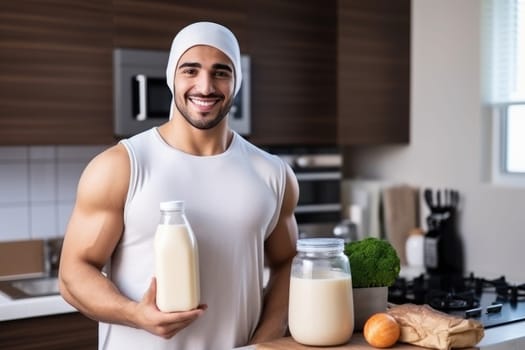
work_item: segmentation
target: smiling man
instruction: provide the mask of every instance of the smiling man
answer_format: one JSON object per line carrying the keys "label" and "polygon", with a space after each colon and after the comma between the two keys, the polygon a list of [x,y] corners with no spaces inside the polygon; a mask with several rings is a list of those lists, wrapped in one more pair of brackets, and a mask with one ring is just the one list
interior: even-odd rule
{"label": "smiling man", "polygon": [[[77,200],[65,235],[60,268],[60,286],[63,297],[84,314],[100,322],[99,349],[165,349],[220,350],[273,339],[284,335],[287,325],[288,291],[291,261],[295,254],[297,228],[294,212],[298,197],[297,181],[291,169],[277,157],[265,152],[248,142],[228,127],[228,114],[242,81],[239,46],[233,33],[222,25],[208,22],[198,22],[182,29],[173,41],[166,73],[167,83],[173,95],[170,118],[167,123],[124,140],[95,157],[85,169],[79,182]],[[184,199],[188,219],[196,236],[199,252],[201,303],[196,309],[185,312],[164,313],[157,309],[153,241],[159,218],[159,202]],[[270,267],[270,277],[267,288],[263,290],[263,270],[265,263]]]}
{"label": "smiling man", "polygon": [[[195,46],[189,50],[181,57],[175,78],[176,91],[175,104],[178,111],[193,127],[200,129],[209,129],[214,127],[225,118],[233,102],[234,72],[228,57],[220,51],[210,46]],[[200,57],[204,57],[203,62],[192,62]],[[213,63],[215,62],[227,62],[225,63]],[[192,118],[192,111],[195,116]]]}

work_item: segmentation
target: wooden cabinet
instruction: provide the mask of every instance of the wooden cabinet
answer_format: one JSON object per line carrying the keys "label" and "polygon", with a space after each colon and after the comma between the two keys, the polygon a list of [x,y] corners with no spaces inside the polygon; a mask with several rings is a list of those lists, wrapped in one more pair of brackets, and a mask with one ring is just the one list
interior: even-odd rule
{"label": "wooden cabinet", "polygon": [[242,52],[251,55],[252,91],[252,133],[249,139],[258,145],[279,146],[327,146],[408,141],[410,0],[331,0],[320,2],[316,0],[223,0],[218,8],[216,0],[184,0],[173,2],[162,0],[97,0],[86,2],[81,0],[44,2],[35,2],[27,7],[24,2],[0,1],[0,145],[55,144],[110,144],[116,141],[113,135],[113,109],[112,52],[117,47],[169,50],[173,36],[180,28],[196,20],[208,20],[220,22],[231,28],[238,35]]}
{"label": "wooden cabinet", "polygon": [[338,138],[338,144],[343,145],[361,145],[395,143],[409,143],[410,62],[410,0],[371,0],[367,1],[355,0],[338,0],[338,7]]}
{"label": "wooden cabinet", "polygon": [[230,28],[235,34],[242,48],[246,49],[247,41],[246,34],[247,6],[250,2],[242,0],[222,0],[219,5],[216,0],[182,0],[176,1],[154,0],[140,0],[136,1],[124,0],[112,0],[114,29],[113,34],[113,47],[152,49],[157,50],[169,50],[174,35],[183,27],[195,21],[206,20],[220,23]]}
{"label": "wooden cabinet", "polygon": [[268,145],[336,145],[336,121],[336,1],[258,0],[250,2],[248,29],[250,50],[252,57],[252,125],[253,133],[250,139],[257,144]]}
{"label": "wooden cabinet", "polygon": [[0,145],[38,144],[96,144],[112,142],[112,20],[109,1],[80,1],[59,0],[50,2],[1,1],[0,7]]}
{"label": "wooden cabinet", "polygon": [[79,313],[71,313],[0,322],[0,342],[2,349],[19,350],[68,350],[72,349],[79,350],[92,350],[97,348],[98,340],[98,323],[86,317]]}

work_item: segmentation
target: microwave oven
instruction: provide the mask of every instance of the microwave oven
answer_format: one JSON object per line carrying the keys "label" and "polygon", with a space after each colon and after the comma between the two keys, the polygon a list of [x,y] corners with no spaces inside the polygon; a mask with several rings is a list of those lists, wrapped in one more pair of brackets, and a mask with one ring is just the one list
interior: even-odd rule
{"label": "microwave oven", "polygon": [[[114,134],[119,137],[128,137],[168,121],[172,96],[166,82],[165,72],[170,52],[164,51],[116,48],[113,53],[113,75]],[[250,113],[250,56],[241,54],[241,66],[243,79],[240,90],[236,96],[228,116],[229,126],[238,133],[245,136],[249,135],[251,130]]]}

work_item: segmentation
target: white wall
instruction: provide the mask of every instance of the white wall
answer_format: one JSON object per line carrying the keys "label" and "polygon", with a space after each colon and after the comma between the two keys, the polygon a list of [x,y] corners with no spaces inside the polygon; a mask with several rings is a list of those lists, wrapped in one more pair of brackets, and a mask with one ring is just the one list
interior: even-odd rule
{"label": "white wall", "polygon": [[345,162],[351,162],[358,175],[364,177],[438,188],[451,187],[460,190],[464,200],[460,214],[459,230],[465,245],[466,269],[487,278],[494,278],[504,274],[508,280],[518,283],[525,283],[525,189],[498,187],[489,183],[484,175],[489,155],[485,150],[487,141],[483,136],[485,127],[481,110],[482,83],[481,70],[481,0],[412,0],[411,104],[411,140],[409,146],[361,147],[346,153]]}

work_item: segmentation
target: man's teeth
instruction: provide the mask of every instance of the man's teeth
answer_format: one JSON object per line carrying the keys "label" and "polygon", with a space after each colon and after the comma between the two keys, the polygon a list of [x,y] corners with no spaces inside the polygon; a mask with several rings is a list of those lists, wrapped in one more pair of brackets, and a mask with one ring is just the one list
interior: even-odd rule
{"label": "man's teeth", "polygon": [[197,105],[206,107],[211,106],[217,101],[213,100],[204,100],[196,99],[192,98],[191,101]]}

